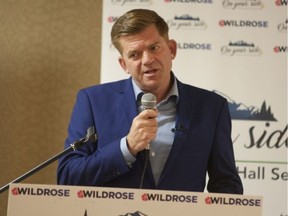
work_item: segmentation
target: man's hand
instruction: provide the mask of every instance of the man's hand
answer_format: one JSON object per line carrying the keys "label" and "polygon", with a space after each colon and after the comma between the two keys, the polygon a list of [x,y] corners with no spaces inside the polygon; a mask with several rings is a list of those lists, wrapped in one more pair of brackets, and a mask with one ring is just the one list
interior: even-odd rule
{"label": "man's hand", "polygon": [[129,132],[127,136],[127,142],[128,148],[131,154],[135,156],[137,153],[145,149],[153,139],[155,139],[158,127],[157,122],[158,111],[155,109],[147,109],[139,113],[139,115],[134,118]]}

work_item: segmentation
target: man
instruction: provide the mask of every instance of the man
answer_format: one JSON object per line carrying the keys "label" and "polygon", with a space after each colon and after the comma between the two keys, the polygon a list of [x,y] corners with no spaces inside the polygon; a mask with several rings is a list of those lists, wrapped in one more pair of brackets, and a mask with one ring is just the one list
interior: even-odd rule
{"label": "man", "polygon": [[[88,127],[92,126],[96,128],[98,139],[95,143],[89,143],[65,156],[59,161],[58,174],[58,184],[116,187],[160,189],[164,190],[197,191],[201,192],[205,189],[207,171],[209,177],[207,189],[210,192],[243,194],[242,184],[236,169],[231,138],[231,122],[227,102],[224,98],[211,92],[182,83],[174,75],[172,71],[172,60],[176,57],[177,45],[175,40],[169,39],[167,23],[154,11],[143,9],[134,9],[119,17],[113,26],[111,33],[112,42],[120,53],[119,62],[125,72],[131,75],[129,79],[98,85],[84,89],[79,92],[69,125],[69,134],[64,147],[84,136]],[[142,93],[153,93],[157,99],[156,109],[141,110],[138,103]],[[145,157],[145,152],[149,152],[149,157]],[[151,150],[145,150],[149,145]]]}

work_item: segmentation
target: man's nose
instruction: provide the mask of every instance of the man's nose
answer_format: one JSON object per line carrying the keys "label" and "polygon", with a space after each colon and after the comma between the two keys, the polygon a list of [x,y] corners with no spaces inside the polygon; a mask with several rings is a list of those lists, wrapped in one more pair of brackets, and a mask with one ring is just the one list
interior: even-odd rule
{"label": "man's nose", "polygon": [[154,57],[153,53],[147,51],[143,53],[142,59],[142,63],[145,64],[150,64],[154,61]]}

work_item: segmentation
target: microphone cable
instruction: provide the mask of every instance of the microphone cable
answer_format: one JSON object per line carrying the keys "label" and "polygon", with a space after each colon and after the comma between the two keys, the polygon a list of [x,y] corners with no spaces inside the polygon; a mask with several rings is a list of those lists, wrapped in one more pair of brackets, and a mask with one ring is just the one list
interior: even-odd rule
{"label": "microphone cable", "polygon": [[144,151],[145,157],[144,166],[142,171],[140,183],[140,187],[138,188],[142,189],[145,175],[146,172],[149,159],[149,153],[150,153],[149,149],[145,149]]}

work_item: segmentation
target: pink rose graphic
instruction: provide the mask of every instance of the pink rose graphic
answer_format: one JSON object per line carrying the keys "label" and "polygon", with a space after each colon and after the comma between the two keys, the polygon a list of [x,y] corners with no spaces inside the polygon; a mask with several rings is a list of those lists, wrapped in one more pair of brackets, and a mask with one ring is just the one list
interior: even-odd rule
{"label": "pink rose graphic", "polygon": [[78,198],[83,198],[84,196],[84,194],[82,190],[80,190],[77,194]]}
{"label": "pink rose graphic", "polygon": [[12,194],[17,196],[18,194],[19,196],[18,188],[16,187],[12,189]]}
{"label": "pink rose graphic", "polygon": [[148,201],[148,197],[146,193],[141,196],[141,197],[143,201]]}
{"label": "pink rose graphic", "polygon": [[109,16],[107,20],[108,20],[109,23],[113,23],[115,20],[116,19],[112,16]]}
{"label": "pink rose graphic", "polygon": [[219,22],[219,26],[223,27],[225,24],[224,20],[220,20]]}
{"label": "pink rose graphic", "polygon": [[278,7],[279,6],[281,5],[281,1],[280,0],[276,0],[275,3]]}
{"label": "pink rose graphic", "polygon": [[275,46],[277,47],[274,47],[274,52],[277,53],[279,52],[279,47]]}
{"label": "pink rose graphic", "polygon": [[211,197],[206,197],[205,199],[205,203],[208,204],[212,204],[211,199]]}

